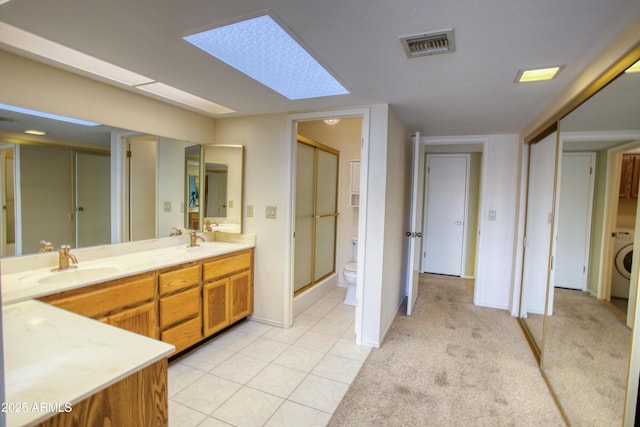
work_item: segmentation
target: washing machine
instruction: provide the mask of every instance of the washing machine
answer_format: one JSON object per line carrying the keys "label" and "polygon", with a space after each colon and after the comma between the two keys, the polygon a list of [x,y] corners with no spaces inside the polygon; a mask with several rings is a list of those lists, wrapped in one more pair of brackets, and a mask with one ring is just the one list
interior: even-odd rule
{"label": "washing machine", "polygon": [[611,296],[614,297],[628,299],[629,295],[629,288],[632,263],[634,240],[634,230],[628,229],[617,229],[614,246],[614,263],[612,271]]}

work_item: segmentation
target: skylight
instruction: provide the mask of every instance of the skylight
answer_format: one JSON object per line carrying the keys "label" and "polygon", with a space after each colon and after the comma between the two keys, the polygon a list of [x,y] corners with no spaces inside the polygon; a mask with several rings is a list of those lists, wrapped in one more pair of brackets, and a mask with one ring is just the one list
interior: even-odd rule
{"label": "skylight", "polygon": [[184,37],[185,40],[289,99],[294,100],[338,95],[349,94],[347,90],[321,65],[280,26],[268,15],[258,17]]}
{"label": "skylight", "polygon": [[0,109],[39,117],[61,121],[85,126],[97,126],[101,124],[88,121],[53,114],[24,108],[0,103]]}

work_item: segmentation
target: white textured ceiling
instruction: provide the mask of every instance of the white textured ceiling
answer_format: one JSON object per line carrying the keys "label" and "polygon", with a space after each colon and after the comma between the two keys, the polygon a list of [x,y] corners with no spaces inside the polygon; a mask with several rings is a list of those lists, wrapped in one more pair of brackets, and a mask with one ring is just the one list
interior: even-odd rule
{"label": "white textured ceiling", "polygon": [[[517,133],[557,94],[569,84],[625,26],[640,14],[640,1],[632,0],[322,0],[29,0],[13,0],[0,6],[0,21],[7,23],[236,110],[235,116],[282,112],[296,112],[388,102],[409,130],[432,136]],[[290,101],[206,55],[183,40],[183,36],[255,15],[267,11],[277,16],[350,91],[350,95],[295,101]],[[456,52],[407,60],[399,41],[400,36],[454,27]],[[565,66],[560,75],[551,82],[518,85],[513,82],[518,69],[558,64]]]}

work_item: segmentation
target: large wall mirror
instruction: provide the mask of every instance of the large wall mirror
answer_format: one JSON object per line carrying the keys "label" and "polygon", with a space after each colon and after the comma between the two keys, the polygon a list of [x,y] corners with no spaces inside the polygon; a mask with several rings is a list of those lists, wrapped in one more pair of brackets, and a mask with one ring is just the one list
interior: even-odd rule
{"label": "large wall mirror", "polygon": [[[38,116],[32,113],[11,111],[9,106],[0,106],[0,170],[3,207],[0,219],[0,256],[11,256],[37,253],[41,247],[41,241],[51,242],[54,248],[66,243],[75,248],[169,236],[174,228],[183,227],[186,209],[183,160],[188,142],[95,124],[81,124]],[[122,204],[122,217],[114,222],[112,204],[115,196]],[[112,188],[112,170],[122,173],[122,188]],[[119,158],[112,160],[112,147],[117,143],[122,147]],[[45,135],[24,134],[25,130],[44,131]]]}
{"label": "large wall mirror", "polygon": [[[555,132],[529,146],[529,177],[526,225],[527,244],[524,253],[520,314],[523,326],[539,352],[541,367],[569,425],[633,425],[637,392],[637,368],[630,359],[638,289],[638,261],[632,252],[640,250],[636,230],[640,231],[638,212],[638,185],[640,181],[640,73],[623,72],[570,113],[560,118]],[[624,58],[628,64],[639,58]],[[635,374],[629,375],[630,362]]]}

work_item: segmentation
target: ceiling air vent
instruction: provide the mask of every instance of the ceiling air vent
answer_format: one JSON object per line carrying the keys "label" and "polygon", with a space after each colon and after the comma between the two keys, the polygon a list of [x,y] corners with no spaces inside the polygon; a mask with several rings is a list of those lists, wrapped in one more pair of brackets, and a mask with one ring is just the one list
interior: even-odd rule
{"label": "ceiling air vent", "polygon": [[408,58],[430,55],[454,52],[455,50],[455,44],[453,36],[453,29],[449,29],[435,32],[418,34],[409,36],[401,37],[400,39],[406,54]]}

